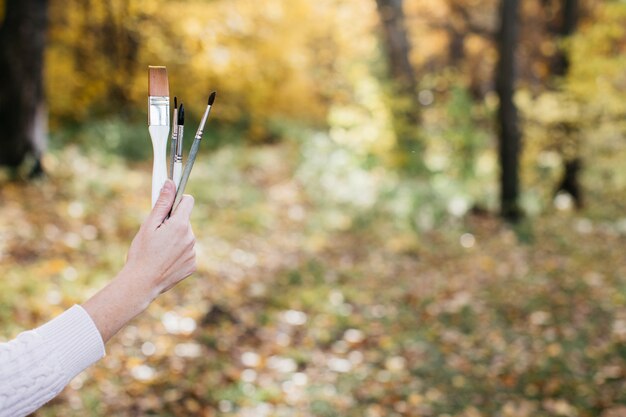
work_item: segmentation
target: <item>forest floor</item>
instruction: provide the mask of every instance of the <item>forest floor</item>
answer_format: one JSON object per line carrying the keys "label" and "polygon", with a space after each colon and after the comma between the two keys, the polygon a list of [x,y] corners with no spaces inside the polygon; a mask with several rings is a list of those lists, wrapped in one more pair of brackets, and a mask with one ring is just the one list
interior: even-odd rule
{"label": "forest floor", "polygon": [[[107,344],[107,357],[72,381],[69,387],[36,415],[40,416],[416,416],[617,416],[626,414],[626,258],[623,252],[626,237],[624,221],[599,221],[569,212],[548,213],[515,230],[488,214],[468,215],[452,225],[421,232],[398,227],[393,217],[325,207],[323,198],[312,198],[308,183],[297,175],[298,150],[283,145],[253,148],[226,148],[199,157],[207,162],[196,164],[187,190],[197,198],[192,221],[197,240],[198,272],[162,297]],[[84,299],[106,283],[122,266],[128,245],[149,208],[150,168],[147,163],[128,164],[115,158],[86,156],[72,147],[47,157],[48,178],[30,183],[0,182],[0,337],[9,338],[48,319]]]}

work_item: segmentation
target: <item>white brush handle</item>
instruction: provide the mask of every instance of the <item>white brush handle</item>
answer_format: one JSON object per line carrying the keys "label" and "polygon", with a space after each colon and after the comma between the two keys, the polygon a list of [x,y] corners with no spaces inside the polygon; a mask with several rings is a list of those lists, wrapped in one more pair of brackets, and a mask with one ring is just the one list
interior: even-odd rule
{"label": "white brush handle", "polygon": [[159,196],[161,190],[167,178],[166,151],[166,147],[169,134],[169,126],[149,126],[149,132],[151,137],[153,148],[153,154],[154,158],[153,163],[152,188],[152,206],[153,208]]}
{"label": "white brush handle", "polygon": [[173,172],[173,180],[177,188],[179,186],[182,174],[182,163],[180,162],[176,162],[174,163]]}

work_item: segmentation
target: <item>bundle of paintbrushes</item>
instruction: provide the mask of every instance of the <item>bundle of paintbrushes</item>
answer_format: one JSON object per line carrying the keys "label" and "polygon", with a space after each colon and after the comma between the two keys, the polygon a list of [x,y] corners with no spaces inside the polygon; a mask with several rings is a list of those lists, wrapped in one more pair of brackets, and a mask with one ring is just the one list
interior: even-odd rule
{"label": "bundle of paintbrushes", "polygon": [[149,109],[148,113],[149,131],[152,142],[154,155],[152,185],[152,208],[156,202],[161,189],[167,178],[172,179],[176,185],[177,189],[174,208],[179,204],[183,194],[197,155],[205,124],[209,116],[216,95],[213,91],[208,98],[208,103],[198,128],[186,163],[183,170],[182,158],[183,154],[183,139],[185,110],[182,102],[179,107],[177,97],[174,98],[174,107],[172,125],[169,171],[166,164],[167,152],[167,140],[170,130],[170,103],[167,71],[165,67],[157,67],[149,66]]}

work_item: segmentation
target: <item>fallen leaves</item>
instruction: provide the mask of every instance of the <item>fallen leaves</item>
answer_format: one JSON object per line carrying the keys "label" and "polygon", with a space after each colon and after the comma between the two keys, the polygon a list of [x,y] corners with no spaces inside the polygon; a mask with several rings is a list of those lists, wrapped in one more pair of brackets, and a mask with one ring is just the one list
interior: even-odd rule
{"label": "fallen leaves", "polygon": [[[222,149],[200,168],[189,187],[197,202],[192,221],[198,240],[198,273],[161,298],[110,342],[105,359],[72,382],[60,399],[41,410],[37,415],[81,415],[320,416],[566,416],[619,415],[624,397],[626,318],[626,266],[622,255],[623,233],[591,223],[580,239],[580,218],[549,217],[535,219],[533,244],[520,243],[513,231],[486,215],[462,225],[417,236],[406,231],[396,234],[393,219],[374,213],[362,225],[344,228],[318,222],[315,212],[326,210],[284,169],[274,170],[275,158],[256,158],[251,150]],[[92,161],[88,171],[82,156],[69,149],[67,154],[79,159],[78,165],[59,166],[50,180],[31,184],[3,184],[0,188],[0,276],[0,327],[5,338],[38,324],[85,297],[111,278],[122,264],[126,248],[149,206],[149,166],[132,166],[133,181],[123,184],[124,173],[132,168]],[[254,178],[248,181],[242,170],[248,170],[254,160]],[[278,155],[292,151],[283,147],[270,150]]]}

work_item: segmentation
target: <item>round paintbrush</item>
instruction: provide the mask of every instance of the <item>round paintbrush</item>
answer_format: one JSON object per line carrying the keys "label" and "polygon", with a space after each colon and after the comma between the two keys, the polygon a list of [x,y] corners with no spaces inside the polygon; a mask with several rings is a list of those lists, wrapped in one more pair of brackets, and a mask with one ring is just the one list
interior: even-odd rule
{"label": "round paintbrush", "polygon": [[174,210],[179,204],[183,194],[199,149],[200,142],[202,138],[203,130],[211,110],[217,92],[212,92],[209,97],[207,107],[204,113],[194,139],[189,155],[185,164],[183,173],[177,191],[173,207]]}
{"label": "round paintbrush", "polygon": [[181,179],[182,171],[183,140],[184,138],[183,134],[184,132],[184,118],[185,114],[184,110],[184,106],[181,102],[178,112],[177,129],[178,130],[176,147],[174,151],[173,160],[174,160],[173,167],[173,180],[177,188],[178,188]]}
{"label": "round paintbrush", "polygon": [[168,178],[173,180],[174,172],[175,155],[177,146],[178,127],[177,129],[178,109],[177,98],[175,95],[174,100],[174,107],[172,121],[172,132],[171,136],[170,157],[169,174]]}

